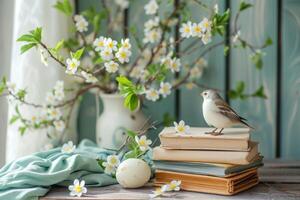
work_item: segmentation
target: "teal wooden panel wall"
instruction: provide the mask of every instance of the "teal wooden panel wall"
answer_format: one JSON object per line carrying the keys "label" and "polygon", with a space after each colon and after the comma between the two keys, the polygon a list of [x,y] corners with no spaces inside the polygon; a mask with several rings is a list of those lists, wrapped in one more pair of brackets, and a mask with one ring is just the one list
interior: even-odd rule
{"label": "teal wooden panel wall", "polygon": [[296,0],[284,0],[282,7],[282,48],[283,52],[282,63],[282,71],[281,76],[282,82],[281,89],[282,87],[281,104],[281,123],[282,121],[281,130],[281,136],[282,156],[289,159],[296,158],[300,159],[299,143],[300,145],[300,2]]}
{"label": "teal wooden panel wall", "polygon": [[[226,82],[232,89],[240,79],[246,82],[246,91],[251,93],[263,83],[268,99],[230,100],[230,104],[256,128],[252,138],[260,142],[261,151],[265,157],[272,158],[279,156],[286,158],[300,158],[298,144],[300,140],[299,130],[300,108],[299,88],[300,84],[299,52],[300,30],[300,1],[294,0],[247,0],[247,2],[254,4],[253,8],[248,10],[241,15],[239,23],[243,38],[254,44],[262,44],[268,35],[273,39],[273,45],[267,49],[264,59],[264,67],[261,72],[257,71],[249,59],[249,51],[239,50],[232,50],[228,62],[224,56],[222,46],[209,53],[206,57],[209,65],[198,82],[222,90],[224,94]],[[174,116],[179,109],[178,120],[182,119],[192,126],[205,126],[201,110],[202,100],[199,89],[188,90],[181,87],[178,99],[174,94],[158,103],[147,102],[143,112],[161,122],[163,114],[167,112]],[[95,138],[95,97],[88,93],[82,102],[79,115],[79,126],[80,138]],[[142,35],[142,25],[147,18],[144,14],[143,5],[148,0],[135,0],[130,3],[128,24],[136,26]],[[232,0],[206,1],[211,5],[218,3],[221,11],[229,5],[235,13],[240,1]],[[101,10],[101,4],[99,0],[78,0],[79,11],[92,5]],[[189,0],[193,21],[200,20],[204,14]],[[188,62],[196,58],[202,50],[198,50],[182,62]],[[189,40],[180,47],[183,48],[193,41]],[[113,37],[119,38],[123,35],[123,31]],[[175,107],[177,98],[179,101],[179,107]],[[162,9],[170,9],[166,4]],[[279,32],[278,28],[282,22],[282,27]],[[229,77],[224,75],[229,71]],[[282,18],[277,18],[282,14]]]}
{"label": "teal wooden panel wall", "polygon": [[[230,72],[230,79],[231,87],[235,88],[237,81],[245,81],[247,93],[253,93],[262,83],[266,91],[268,98],[264,100],[256,98],[252,98],[245,100],[232,100],[230,103],[241,115],[248,119],[250,124],[251,124],[256,128],[252,135],[253,139],[260,142],[260,149],[263,155],[267,157],[275,157],[276,131],[276,76],[277,64],[276,60],[277,46],[277,5],[275,1],[267,0],[253,0],[247,1],[255,6],[241,14],[239,24],[241,31],[241,37],[246,40],[255,45],[261,45],[269,35],[274,41],[274,45],[266,49],[266,55],[263,60],[264,66],[261,71],[257,70],[249,58],[249,54],[253,53],[249,50],[233,49],[231,53]],[[239,1],[231,0],[231,7],[233,12],[236,13],[239,5]]]}

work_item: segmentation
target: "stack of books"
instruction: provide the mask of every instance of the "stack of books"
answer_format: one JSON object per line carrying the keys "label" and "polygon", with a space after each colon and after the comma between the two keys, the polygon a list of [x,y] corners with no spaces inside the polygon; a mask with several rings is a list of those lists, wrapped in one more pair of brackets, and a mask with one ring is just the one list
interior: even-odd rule
{"label": "stack of books", "polygon": [[159,135],[161,145],[153,149],[153,159],[156,170],[155,175],[155,186],[160,186],[174,180],[181,180],[181,189],[189,191],[203,192],[208,193],[227,195],[232,195],[250,188],[258,184],[258,177],[257,168],[263,165],[262,158],[259,153],[258,148],[258,143],[254,142],[250,140],[250,129],[246,128],[228,128],[223,130],[223,135],[215,136],[204,133],[210,132],[213,128],[190,128],[189,133],[183,134],[176,133],[174,127],[167,127]]}

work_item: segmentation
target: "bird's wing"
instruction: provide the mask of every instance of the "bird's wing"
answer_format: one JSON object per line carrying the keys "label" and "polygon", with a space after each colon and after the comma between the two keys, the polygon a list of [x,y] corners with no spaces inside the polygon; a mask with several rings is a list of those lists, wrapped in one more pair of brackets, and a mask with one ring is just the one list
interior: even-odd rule
{"label": "bird's wing", "polygon": [[221,99],[217,99],[216,101],[215,99],[215,104],[220,111],[219,112],[229,118],[234,121],[239,121],[246,120],[246,119],[238,115],[225,101]]}

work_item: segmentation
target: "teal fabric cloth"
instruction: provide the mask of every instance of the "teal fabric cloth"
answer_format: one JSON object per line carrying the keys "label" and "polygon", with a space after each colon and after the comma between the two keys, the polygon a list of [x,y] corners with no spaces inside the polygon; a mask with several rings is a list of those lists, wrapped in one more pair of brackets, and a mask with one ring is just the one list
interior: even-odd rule
{"label": "teal fabric cloth", "polygon": [[[4,166],[0,171],[0,200],[35,200],[44,195],[48,192],[52,185],[68,186],[68,185],[72,184],[74,179],[85,180],[87,186],[103,186],[115,184],[116,180],[110,176],[104,174],[102,169],[97,164],[96,158],[104,159],[113,152],[101,149],[96,146],[96,144],[88,140],[83,140],[72,154],[61,153],[61,148],[57,148],[47,151],[36,153],[16,160]],[[68,193],[68,189],[66,186],[66,190]]]}

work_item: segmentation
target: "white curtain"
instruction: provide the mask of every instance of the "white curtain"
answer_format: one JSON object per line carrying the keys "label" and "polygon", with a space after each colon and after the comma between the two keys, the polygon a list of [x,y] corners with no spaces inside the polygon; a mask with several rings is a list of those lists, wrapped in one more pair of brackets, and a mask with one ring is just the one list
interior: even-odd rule
{"label": "white curtain", "polygon": [[[12,34],[13,28],[13,15],[14,1],[8,0],[3,0],[1,1],[0,2],[0,27],[2,27],[0,30],[0,45],[1,49],[0,58],[0,77],[4,76],[9,76],[11,57]],[[5,160],[6,135],[7,113],[7,103],[5,98],[0,98],[0,167],[4,164]]]}
{"label": "white curtain", "polygon": [[[13,29],[12,38],[8,38],[12,44],[10,68],[10,81],[16,83],[17,88],[25,88],[28,92],[27,100],[31,102],[44,103],[46,92],[54,86],[56,81],[64,79],[64,71],[54,62],[50,61],[48,68],[41,63],[39,51],[34,49],[29,51],[22,55],[20,53],[20,48],[21,44],[15,41],[19,36],[37,27],[43,27],[43,32],[42,37],[44,42],[50,46],[54,46],[58,41],[64,38],[68,38],[71,21],[61,13],[53,8],[56,0],[14,0],[14,8],[7,9],[6,13],[14,14],[11,18],[7,15],[2,14],[1,19],[5,21],[5,25],[1,24],[2,29],[7,27],[6,24],[13,24]],[[39,131],[33,130],[27,131],[22,137],[18,130],[18,124],[7,126],[6,147],[6,162],[10,161],[14,159],[31,153],[43,149],[49,141],[46,135],[46,131]],[[22,106],[21,110],[25,117],[29,117],[40,112],[26,106]],[[13,106],[9,106],[8,113],[8,117],[12,116],[15,112]],[[73,128],[70,138],[76,141],[76,132]],[[1,9],[5,9],[2,7],[3,1],[11,5],[12,0],[1,0]],[[3,145],[4,132],[1,132],[1,148]],[[74,128],[75,118],[73,118],[71,126]],[[13,18],[13,22],[6,21]],[[3,154],[3,149],[2,147],[1,152]],[[9,43],[5,45],[9,47]]]}

